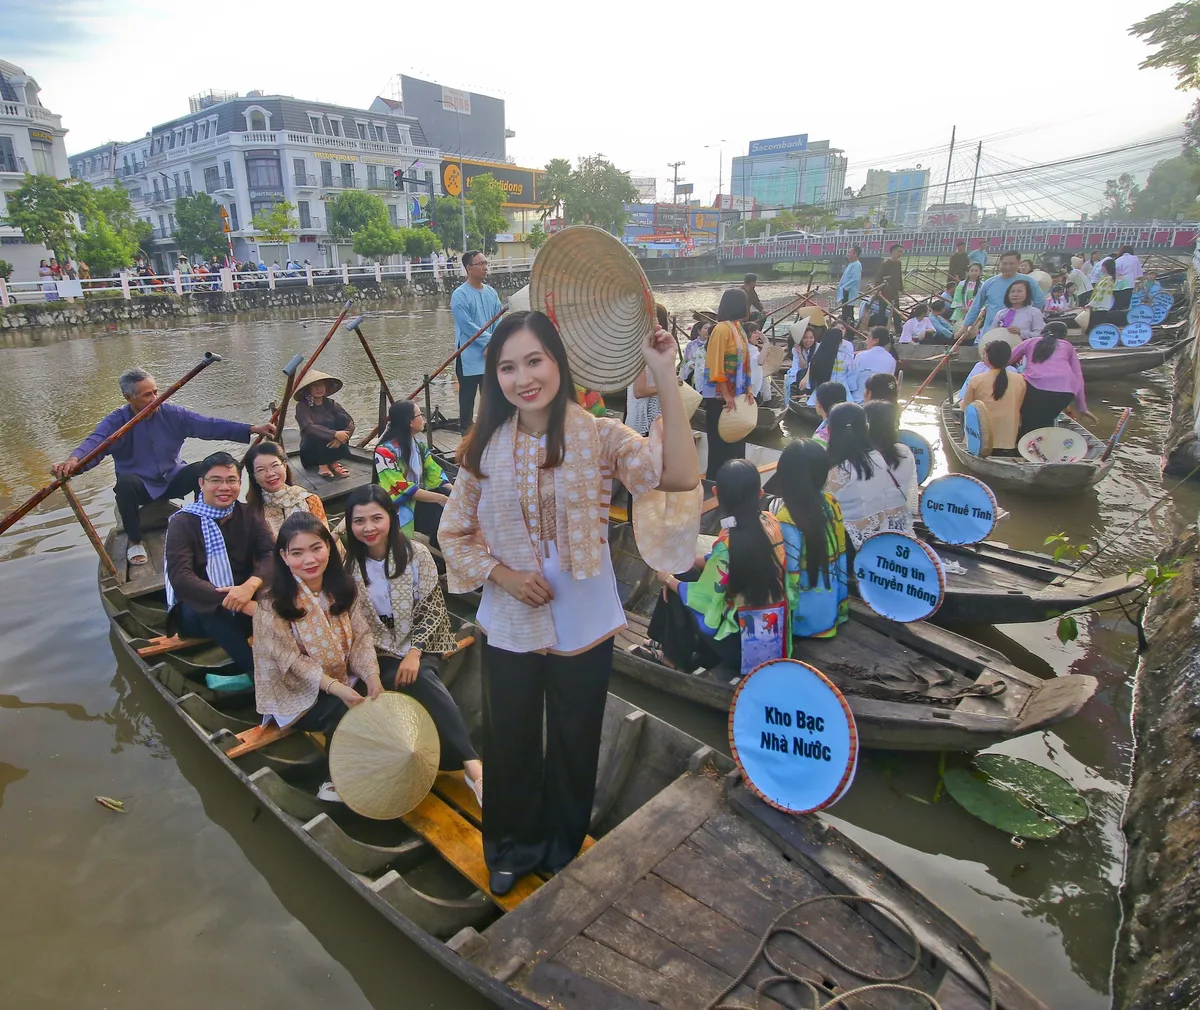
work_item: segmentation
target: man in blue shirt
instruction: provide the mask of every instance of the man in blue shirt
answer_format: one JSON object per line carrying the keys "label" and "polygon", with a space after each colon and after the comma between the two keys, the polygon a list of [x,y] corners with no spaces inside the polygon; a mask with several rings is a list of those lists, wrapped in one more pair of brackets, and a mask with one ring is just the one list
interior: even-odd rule
{"label": "man in blue shirt", "polygon": [[465,434],[473,422],[476,397],[482,382],[486,349],[496,322],[493,318],[504,308],[495,289],[484,283],[488,273],[488,263],[483,253],[477,250],[464,253],[462,260],[468,279],[452,293],[451,308],[455,324],[455,347],[462,348],[483,328],[484,332],[456,359],[456,371],[459,381],[459,403],[460,431]]}
{"label": "man in blue shirt", "polygon": [[[1010,251],[1002,254],[999,263],[1000,272],[984,282],[963,321],[963,325],[955,334],[956,339],[969,328],[975,336],[992,328],[997,315],[1004,309],[1004,298],[1010,286],[1017,280],[1023,280],[1028,283],[1032,296],[1032,304],[1040,309],[1045,304],[1045,294],[1038,283],[1032,277],[1016,272],[1021,257],[1018,252]],[[985,307],[986,311],[981,326],[975,325]]]}
{"label": "man in blue shirt", "polygon": [[981,246],[967,253],[968,265],[977,263],[986,274],[988,254],[985,248]]}
{"label": "man in blue shirt", "polygon": [[860,246],[854,245],[849,254],[848,262],[842,274],[837,291],[837,299],[841,306],[841,314],[843,322],[850,326],[854,323],[855,305],[860,293],[862,268],[860,260],[861,250]]}

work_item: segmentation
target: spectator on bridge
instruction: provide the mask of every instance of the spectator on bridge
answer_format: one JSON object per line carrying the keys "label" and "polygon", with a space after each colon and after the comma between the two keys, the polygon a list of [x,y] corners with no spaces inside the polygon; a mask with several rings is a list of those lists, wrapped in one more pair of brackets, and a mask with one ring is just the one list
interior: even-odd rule
{"label": "spectator on bridge", "polygon": [[976,339],[981,331],[985,333],[996,325],[996,317],[1007,307],[1005,298],[1010,287],[1019,279],[1028,283],[1032,297],[1032,305],[1040,309],[1045,304],[1045,294],[1032,277],[1018,273],[1017,268],[1020,258],[1019,252],[1009,251],[1000,255],[1000,272],[983,283],[975,300],[963,319],[963,324],[955,334],[956,338],[969,328]]}
{"label": "spectator on bridge", "polygon": [[966,278],[970,262],[966,249],[966,240],[960,239],[955,242],[954,252],[949,258],[947,287],[953,291],[953,287]]}
{"label": "spectator on bridge", "polygon": [[891,314],[893,328],[898,334],[901,330],[901,319],[898,311],[899,299],[903,291],[903,266],[901,260],[903,246],[899,243],[894,243],[889,250],[889,258],[881,262],[875,280],[876,285],[881,285],[881,295],[890,303],[892,310]]}
{"label": "spectator on bridge", "polygon": [[855,304],[859,297],[861,285],[862,265],[860,261],[861,247],[855,244],[850,251],[847,264],[843,271],[837,290],[837,301],[841,306],[841,315],[843,322],[850,326],[854,320]]}
{"label": "spectator on bridge", "polygon": [[1115,261],[1116,280],[1115,285],[1114,306],[1116,310],[1127,310],[1130,306],[1134,287],[1143,275],[1143,269],[1139,258],[1135,255],[1131,246],[1125,245],[1120,249],[1120,254]]}
{"label": "spectator on bridge", "polygon": [[760,298],[756,291],[757,275],[753,273],[746,273],[741,289],[745,292],[749,309],[757,310],[765,315],[765,310]]}

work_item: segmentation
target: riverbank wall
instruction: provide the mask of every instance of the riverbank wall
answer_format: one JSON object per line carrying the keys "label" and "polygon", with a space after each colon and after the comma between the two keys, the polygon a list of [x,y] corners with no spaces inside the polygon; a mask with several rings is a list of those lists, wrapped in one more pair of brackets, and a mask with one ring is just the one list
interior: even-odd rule
{"label": "riverbank wall", "polygon": [[[92,296],[75,300],[16,304],[0,310],[0,342],[38,328],[74,327],[111,324],[140,320],[164,320],[227,314],[249,314],[280,309],[350,302],[402,306],[425,300],[447,303],[452,292],[462,282],[461,278],[414,277],[412,281],[357,279],[351,283],[322,283],[309,287],[302,282],[277,284],[275,291],[266,286],[242,288],[232,292],[192,291],[179,295],[172,293],[138,294],[131,298]],[[529,283],[529,271],[493,274],[487,280],[500,294],[509,294]]]}
{"label": "riverbank wall", "polygon": [[1200,291],[1197,286],[1200,275],[1200,250],[1194,255],[1189,275],[1191,303],[1187,341],[1182,351],[1175,357],[1174,392],[1171,421],[1163,450],[1163,473],[1169,477],[1182,478],[1187,476],[1200,477],[1200,473],[1193,473],[1200,465],[1200,369],[1196,368],[1200,352]]}
{"label": "riverbank wall", "polygon": [[1139,664],[1135,691],[1134,730],[1136,743],[1131,786],[1122,823],[1128,849],[1122,896],[1123,920],[1115,958],[1113,1006],[1129,1010],[1161,1010],[1200,1006],[1200,794],[1200,593],[1200,564],[1196,558],[1200,541],[1194,528],[1180,536],[1160,560],[1182,559],[1180,575],[1151,603],[1147,619],[1151,647]]}

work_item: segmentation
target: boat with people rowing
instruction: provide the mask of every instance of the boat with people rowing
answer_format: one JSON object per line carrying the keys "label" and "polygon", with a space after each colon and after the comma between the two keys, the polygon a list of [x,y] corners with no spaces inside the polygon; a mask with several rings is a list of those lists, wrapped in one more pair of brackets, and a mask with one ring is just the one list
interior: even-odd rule
{"label": "boat with people rowing", "polygon": [[[1083,345],[1077,349],[1084,380],[1120,379],[1129,378],[1156,367],[1169,360],[1183,348],[1187,338],[1179,338],[1166,342],[1156,342],[1137,347],[1120,347],[1109,350],[1098,350]],[[979,362],[979,350],[977,345],[960,346],[952,351],[949,345],[932,345],[909,343],[896,345],[901,369],[916,376],[926,376],[936,369],[948,352],[954,366],[968,369]]]}
{"label": "boat with people rowing", "polygon": [[[396,820],[372,820],[318,796],[329,743],[319,734],[263,729],[247,692],[210,692],[204,679],[230,662],[213,644],[167,636],[165,595],[156,567],[122,564],[114,576],[101,564],[98,581],[116,647],[152,686],[170,710],[267,812],[391,927],[497,1007],[581,1010],[633,1010],[654,1005],[700,1007],[729,998],[768,1007],[802,1007],[797,988],[767,981],[782,974],[818,986],[822,997],[847,996],[857,987],[884,984],[898,997],[906,986],[956,1010],[1045,1010],[1045,1005],[996,965],[974,936],[865,849],[819,815],[788,815],[760,800],[728,757],[613,694],[608,694],[590,833],[579,856],[555,876],[528,875],[503,897],[490,893],[481,837],[482,812],[461,773],[439,773],[430,793],[414,808]],[[453,622],[459,646],[445,658],[442,676],[474,737],[482,726],[480,652],[471,622],[458,615]],[[340,493],[304,470],[293,454],[296,480],[317,484],[332,515]],[[143,534],[151,559],[162,558],[163,517]],[[110,557],[124,558],[119,528],[105,541]],[[770,965],[759,957],[768,940],[773,950]],[[191,672],[169,660],[187,656]],[[341,485],[359,483],[359,471]]]}

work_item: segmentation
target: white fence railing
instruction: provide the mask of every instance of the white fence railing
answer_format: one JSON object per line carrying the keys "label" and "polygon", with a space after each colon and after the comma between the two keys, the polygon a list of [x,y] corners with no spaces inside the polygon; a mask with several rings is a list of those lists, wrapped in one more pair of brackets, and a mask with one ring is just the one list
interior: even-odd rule
{"label": "white fence railing", "polygon": [[[217,292],[231,293],[240,290],[274,290],[342,284],[428,279],[454,281],[466,276],[457,259],[443,265],[431,262],[389,264],[347,265],[326,268],[306,267],[291,271],[271,265],[264,271],[236,271],[226,268],[210,273],[182,273],[178,270],[166,275],[142,275],[126,272],[114,277],[79,280],[43,280],[6,283],[0,278],[0,308],[12,304],[80,300],[99,297],[131,299],[159,294],[186,295]],[[505,275],[528,271],[534,261],[530,258],[497,259],[488,267],[491,275]]]}

